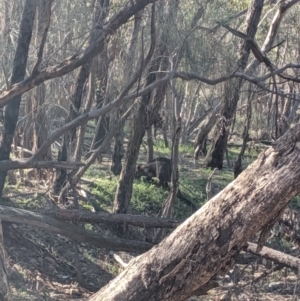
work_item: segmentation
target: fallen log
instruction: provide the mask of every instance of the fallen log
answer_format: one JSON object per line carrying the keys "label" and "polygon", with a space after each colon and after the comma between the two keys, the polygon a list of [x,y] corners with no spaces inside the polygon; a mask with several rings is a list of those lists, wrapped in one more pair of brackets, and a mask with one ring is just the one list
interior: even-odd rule
{"label": "fallen log", "polygon": [[156,217],[143,216],[139,215],[121,214],[114,214],[99,212],[91,212],[84,210],[78,210],[74,209],[70,210],[66,209],[49,209],[45,210],[33,211],[39,213],[61,220],[66,221],[72,221],[87,222],[92,224],[101,223],[109,224],[116,223],[121,223],[140,227],[151,228],[174,228],[179,225],[182,221],[175,219],[171,219]]}
{"label": "fallen log", "polygon": [[296,269],[296,271],[299,271],[300,265],[300,259],[295,257],[276,250],[267,247],[263,247],[261,251],[257,252],[257,244],[248,242],[246,250],[250,253],[257,255],[264,258],[275,262],[291,268]]}
{"label": "fallen log", "polygon": [[85,242],[101,248],[108,248],[115,250],[137,252],[142,252],[150,249],[152,245],[148,243],[121,239],[117,237],[107,237],[95,232],[83,229],[82,227],[58,221],[39,213],[5,206],[0,206],[0,220],[13,223],[24,224],[36,227],[52,233],[60,234],[80,242]]}
{"label": "fallen log", "polygon": [[77,169],[82,166],[84,166],[84,163],[79,162],[75,162],[53,161],[34,161],[30,159],[31,158],[27,159],[21,158],[23,159],[9,160],[1,160],[0,163],[0,171],[5,171],[17,169],[41,168],[49,168],[68,169]]}

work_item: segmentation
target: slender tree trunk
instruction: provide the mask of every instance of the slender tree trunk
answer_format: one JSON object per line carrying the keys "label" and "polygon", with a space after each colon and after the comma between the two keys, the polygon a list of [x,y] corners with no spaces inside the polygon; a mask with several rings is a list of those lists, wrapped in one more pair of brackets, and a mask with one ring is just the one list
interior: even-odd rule
{"label": "slender tree trunk", "polygon": [[[13,71],[12,73],[11,84],[21,81],[25,77],[29,47],[32,34],[36,8],[36,0],[26,0],[23,11],[19,34],[17,47],[13,63]],[[13,98],[5,107],[3,134],[0,149],[0,160],[4,160],[8,159],[11,151],[11,147],[18,118],[21,99],[21,95],[20,95]],[[1,220],[0,223],[0,301],[6,301],[11,300],[9,290],[7,273],[5,267],[6,263],[5,256],[5,252],[3,244],[3,238]],[[2,195],[7,171],[0,173],[0,196]]]}
{"label": "slender tree trunk", "polygon": [[168,148],[169,147],[168,136],[167,134],[168,130],[168,114],[163,111],[162,115],[163,119],[162,130],[163,134],[163,138],[165,146],[165,148]]}
{"label": "slender tree trunk", "polygon": [[125,120],[124,123],[122,123],[114,137],[114,147],[112,156],[111,171],[112,171],[114,175],[120,175],[120,174],[122,170],[122,160],[124,156],[124,152],[125,152],[123,144],[124,140],[124,134],[125,136],[124,129]]}
{"label": "slender tree trunk", "polygon": [[152,127],[150,127],[146,130],[147,136],[147,162],[151,162],[153,160],[154,156],[154,147],[152,133]]}
{"label": "slender tree trunk", "polygon": [[209,282],[216,275],[228,271],[232,266],[238,253],[245,247],[250,239],[261,230],[262,232],[258,252],[265,242],[263,238],[266,230],[270,228],[281,214],[291,198],[300,192],[300,155],[299,151],[300,143],[300,125],[298,124],[278,140],[275,145],[264,152],[235,180],[202,207],[159,244],[146,253],[132,260],[126,269],[108,284],[90,298],[89,301],[121,301],[125,300],[138,301],[142,300],[155,301],[183,301],[194,295],[199,295],[211,287]]}
{"label": "slender tree trunk", "polygon": [[[107,91],[108,79],[109,62],[107,51],[107,47],[105,47],[102,53],[102,55],[97,57],[98,61],[98,66],[96,74],[96,99],[97,107],[105,106],[109,101],[106,92]],[[105,138],[109,129],[110,119],[110,113],[109,115],[105,115],[98,118],[96,128],[91,147],[91,150],[95,150],[101,145]]]}
{"label": "slender tree trunk", "polygon": [[253,94],[249,92],[248,98],[247,111],[246,122],[242,136],[243,140],[242,146],[239,154],[234,166],[234,177],[237,178],[238,176],[242,171],[242,161],[249,137],[249,131],[251,123],[252,115],[252,102]]}
{"label": "slender tree trunk", "polygon": [[[126,63],[124,68],[123,73],[124,78],[128,79],[132,77],[134,63],[137,46],[138,38],[140,32],[141,26],[142,16],[142,12],[140,12],[134,16],[134,24],[130,43],[127,52]],[[125,135],[124,128],[126,119],[120,126],[119,129],[114,138],[114,147],[113,151],[112,160],[111,171],[116,175],[120,175],[122,168],[122,164],[121,160],[123,159],[124,155],[124,139]],[[118,117],[122,116],[124,112],[128,109],[128,105],[124,104],[117,110],[116,115]]]}
{"label": "slender tree trunk", "polygon": [[[13,63],[13,69],[11,81],[11,84],[13,84],[23,80],[26,72],[26,68],[29,48],[30,43],[32,34],[34,21],[37,2],[34,0],[26,0],[24,7],[20,28],[17,47]],[[21,95],[15,97],[5,106],[4,123],[3,134],[1,143],[0,148],[0,160],[8,160],[11,150],[11,146],[16,126],[18,120],[20,104],[21,100]],[[0,195],[1,197],[4,186],[6,176],[7,172],[3,170],[0,174]]]}
{"label": "slender tree trunk", "polygon": [[[232,78],[225,83],[224,102],[224,107],[222,113],[222,123],[221,127],[220,132],[214,132],[214,140],[216,141],[214,145],[214,149],[210,149],[210,154],[208,157],[207,166],[209,167],[222,169],[223,165],[224,154],[227,146],[228,135],[230,127],[236,108],[239,99],[240,91],[243,82],[241,78]],[[260,18],[264,2],[263,0],[252,0],[250,8],[248,10],[247,21],[247,26],[246,35],[250,37],[250,38],[254,38]],[[240,47],[240,58],[238,63],[239,67],[239,71],[243,72],[245,70],[248,60],[250,52],[250,48],[245,40],[242,40]]]}
{"label": "slender tree trunk", "polygon": [[[145,134],[146,128],[145,120],[147,120],[147,107],[149,104],[151,96],[151,92],[142,97],[141,103],[135,116],[132,122],[131,132],[124,161],[123,166],[118,185],[117,190],[114,201],[114,207],[113,209],[114,213],[127,213],[127,211],[132,193],[132,188],[136,166],[136,162],[138,157],[140,145]],[[155,59],[155,63],[151,66],[149,70],[149,74],[146,80],[146,86],[150,84],[155,81],[155,74],[154,72],[158,70],[158,66],[159,62]]]}
{"label": "slender tree trunk", "polygon": [[163,210],[162,217],[170,217],[172,213],[178,190],[179,186],[178,179],[178,160],[179,148],[181,129],[181,113],[180,115],[182,101],[179,100],[179,96],[175,88],[174,80],[171,80],[172,97],[173,109],[174,131],[174,135],[172,143],[172,154],[171,159],[172,165],[171,186],[171,190],[167,199],[164,206]]}

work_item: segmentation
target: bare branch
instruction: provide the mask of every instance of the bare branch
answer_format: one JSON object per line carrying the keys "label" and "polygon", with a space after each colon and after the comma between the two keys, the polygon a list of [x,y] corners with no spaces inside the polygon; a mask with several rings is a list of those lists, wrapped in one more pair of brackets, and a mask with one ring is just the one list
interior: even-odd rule
{"label": "bare branch", "polygon": [[175,71],[174,73],[174,77],[180,78],[188,81],[193,80],[197,80],[205,83],[209,85],[215,85],[219,83],[223,82],[235,76],[234,73],[230,75],[221,77],[214,80],[209,79],[197,74],[188,72],[183,72]]}
{"label": "bare branch", "polygon": [[33,161],[29,159],[17,159],[15,160],[4,160],[0,161],[0,171],[5,171],[17,169],[39,168],[51,168],[70,169],[77,169],[82,166],[84,166],[84,163],[79,162],[51,161]]}
{"label": "bare branch", "polygon": [[131,17],[146,7],[149,3],[153,3],[157,0],[131,0],[133,1],[128,1],[126,5],[102,27],[102,31],[95,43],[89,46],[80,54],[76,54],[66,59],[61,63],[51,67],[46,68],[37,74],[33,74],[28,78],[14,85],[8,90],[3,92],[0,96],[0,108],[5,105],[14,97],[32,89],[34,87],[50,79],[60,76],[62,76],[79,67],[101,52],[106,42],[107,38],[111,35]]}
{"label": "bare branch", "polygon": [[44,152],[48,149],[48,147],[62,135],[67,131],[84,123],[92,119],[102,116],[110,111],[115,108],[119,106],[124,102],[128,102],[129,101],[145,94],[152,90],[170,78],[169,74],[161,79],[149,85],[142,90],[136,91],[122,98],[118,98],[103,107],[91,111],[81,115],[72,121],[66,124],[53,134],[41,147],[30,160],[35,160],[42,156]]}

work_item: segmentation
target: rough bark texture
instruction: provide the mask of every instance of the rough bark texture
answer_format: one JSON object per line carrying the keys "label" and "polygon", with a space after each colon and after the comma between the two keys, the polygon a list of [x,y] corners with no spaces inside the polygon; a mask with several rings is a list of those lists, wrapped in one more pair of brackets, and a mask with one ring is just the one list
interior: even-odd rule
{"label": "rough bark texture", "polygon": [[[25,3],[21,22],[20,29],[16,51],[13,63],[13,69],[11,81],[11,84],[17,83],[23,79],[25,75],[28,55],[29,47],[31,39],[36,8],[37,4],[35,0],[27,0]],[[0,160],[4,160],[8,159],[11,151],[11,146],[16,126],[18,120],[20,104],[21,100],[21,96],[20,94],[11,99],[10,104],[7,104],[5,108],[4,121],[3,137],[1,142],[0,151]],[[3,190],[6,176],[6,171],[2,171],[4,172],[0,172],[0,196]]]}
{"label": "rough bark texture", "polygon": [[214,275],[226,271],[233,263],[235,257],[251,237],[269,225],[282,211],[293,196],[300,192],[300,125],[298,124],[277,141],[274,146],[268,149],[235,180],[182,224],[168,237],[159,244],[146,253],[136,258],[130,262],[128,268],[97,293],[92,296],[89,300],[113,301],[122,300],[174,301],[185,300],[190,296],[195,295]]}

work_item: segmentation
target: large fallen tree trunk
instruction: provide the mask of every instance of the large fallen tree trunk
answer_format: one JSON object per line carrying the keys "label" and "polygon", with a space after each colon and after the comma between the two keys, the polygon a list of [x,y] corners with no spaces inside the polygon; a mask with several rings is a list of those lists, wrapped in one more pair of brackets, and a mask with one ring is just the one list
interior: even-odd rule
{"label": "large fallen tree trunk", "polygon": [[146,253],[132,260],[123,272],[89,299],[94,301],[141,300],[170,300],[174,301],[185,300],[189,297],[196,294],[214,275],[227,271],[232,265],[237,254],[258,231],[262,230],[265,237],[265,229],[270,229],[273,224],[284,209],[292,197],[300,191],[300,124],[290,130],[268,149],[235,180],[182,224],[169,236],[156,246]]}

